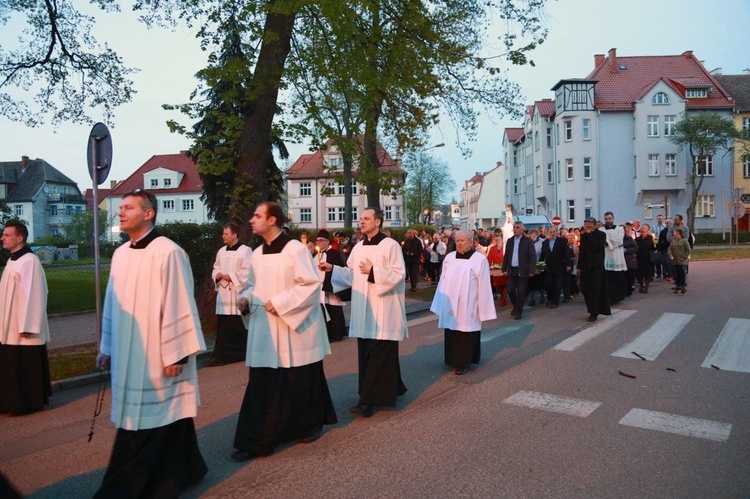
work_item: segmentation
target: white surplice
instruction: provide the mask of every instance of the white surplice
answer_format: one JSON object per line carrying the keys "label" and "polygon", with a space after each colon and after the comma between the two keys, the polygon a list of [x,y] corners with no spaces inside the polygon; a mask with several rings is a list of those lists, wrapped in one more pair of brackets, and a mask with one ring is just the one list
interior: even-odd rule
{"label": "white surplice", "polygon": [[[16,260],[9,260],[0,279],[0,327],[0,344],[23,346],[38,346],[46,344],[49,340],[49,328],[46,308],[48,291],[44,270],[37,256],[32,253],[26,253]],[[19,333],[32,333],[31,338],[22,338]]]}
{"label": "white surplice", "polygon": [[[241,315],[237,305],[239,294],[246,286],[249,273],[250,259],[253,251],[247,246],[241,244],[235,251],[228,251],[226,246],[220,248],[217,254],[212,273],[212,277],[217,293],[215,314],[220,315]],[[216,276],[219,273],[230,275],[230,282],[223,280],[216,282]]]}
{"label": "white surplice", "polygon": [[480,331],[482,321],[497,319],[491,286],[489,266],[487,258],[476,250],[469,259],[456,259],[456,252],[452,252],[445,257],[443,264],[441,276],[430,310],[438,316],[438,327],[458,331],[469,332]]}
{"label": "white surplice", "polygon": [[[195,354],[206,349],[194,296],[193,278],[187,253],[166,237],[158,237],[142,249],[134,249],[127,243],[118,248],[113,255],[103,314],[101,353],[111,356],[112,398],[112,420],[118,428],[129,430],[149,429],[165,426],[183,418],[195,417],[200,403]],[[175,377],[164,376],[164,368],[185,358],[189,358],[181,374]]]}
{"label": "white surplice", "polygon": [[[360,242],[354,247],[348,259],[346,268],[334,266],[331,281],[334,293],[352,287],[351,305],[350,330],[349,336],[358,338],[402,341],[408,336],[405,308],[405,265],[401,247],[395,240],[386,237],[374,245],[366,245]],[[362,274],[358,265],[368,259],[373,263],[372,271],[374,283],[368,282],[368,275]]]}
{"label": "white surplice", "polygon": [[604,266],[606,271],[627,271],[627,266],[624,254],[623,241],[625,233],[622,226],[616,226],[611,229],[599,228],[607,237],[605,252],[605,259]]}
{"label": "white surplice", "polygon": [[[280,253],[263,254],[263,244],[255,249],[251,258],[247,287],[240,294],[248,298],[250,310],[246,364],[251,367],[287,368],[308,365],[322,360],[331,351],[327,336],[325,321],[320,304],[322,284],[308,248],[299,241],[290,240]],[[268,314],[263,306],[270,299],[278,315]]]}

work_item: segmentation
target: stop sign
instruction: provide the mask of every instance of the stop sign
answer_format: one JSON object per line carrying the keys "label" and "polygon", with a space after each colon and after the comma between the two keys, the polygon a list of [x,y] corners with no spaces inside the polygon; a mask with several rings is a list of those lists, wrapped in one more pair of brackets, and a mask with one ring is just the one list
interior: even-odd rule
{"label": "stop sign", "polygon": [[552,224],[557,227],[558,226],[561,224],[561,218],[558,216],[556,216],[552,218]]}

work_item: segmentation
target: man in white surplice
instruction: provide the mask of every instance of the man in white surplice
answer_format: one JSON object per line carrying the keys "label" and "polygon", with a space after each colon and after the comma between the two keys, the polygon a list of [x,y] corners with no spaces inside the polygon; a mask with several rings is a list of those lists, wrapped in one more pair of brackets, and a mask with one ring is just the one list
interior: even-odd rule
{"label": "man in white surplice", "polygon": [[627,265],[625,260],[623,243],[625,232],[622,226],[615,225],[613,213],[609,211],[604,214],[604,226],[599,228],[607,237],[605,252],[605,260],[604,264],[606,273],[609,296],[609,304],[613,305],[623,300],[626,294],[626,277]]}
{"label": "man in white surplice", "polygon": [[471,364],[478,364],[481,356],[481,342],[480,337],[482,321],[497,319],[491,286],[488,259],[472,247],[472,234],[467,231],[460,231],[456,236],[456,251],[447,255],[443,263],[442,274],[430,310],[439,316],[438,327],[445,329],[445,363],[454,369],[455,374],[462,375],[468,372]]}
{"label": "man in white surplice", "polygon": [[199,450],[193,421],[200,403],[195,356],[206,348],[194,296],[194,282],[189,260],[185,251],[168,238],[159,235],[154,228],[157,202],[153,194],[140,188],[123,196],[118,214],[121,230],[129,235],[130,241],[119,247],[113,255],[103,310],[102,337],[96,364],[99,369],[111,368],[112,400],[111,418],[118,429],[109,466],[96,497],[111,497],[116,494],[136,497],[156,495],[176,497],[179,491],[203,478],[207,469]]}
{"label": "man in white surplice", "polygon": [[333,270],[331,281],[334,293],[352,287],[350,327],[350,336],[358,338],[359,378],[359,403],[350,408],[350,412],[361,417],[370,417],[373,413],[373,406],[395,406],[396,398],[406,392],[401,376],[397,344],[408,336],[405,309],[405,265],[401,246],[394,240],[385,236],[380,230],[383,222],[383,212],[376,208],[365,208],[360,219],[360,226],[364,237],[353,249],[347,261],[347,267],[334,266],[326,262],[319,263],[319,269],[326,272]]}

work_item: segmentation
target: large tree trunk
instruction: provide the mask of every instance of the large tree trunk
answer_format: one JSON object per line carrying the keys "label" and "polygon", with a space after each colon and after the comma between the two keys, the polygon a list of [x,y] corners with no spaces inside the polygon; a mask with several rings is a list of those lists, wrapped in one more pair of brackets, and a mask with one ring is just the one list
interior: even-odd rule
{"label": "large tree trunk", "polygon": [[[247,221],[252,215],[255,205],[259,202],[269,200],[277,200],[277,194],[272,187],[281,184],[281,173],[274,163],[270,139],[272,124],[277,105],[278,93],[286,59],[290,51],[292,36],[296,13],[275,13],[273,6],[285,3],[279,0],[270,2],[270,12],[266,18],[263,38],[251,85],[253,96],[245,111],[244,129],[239,144],[239,155],[236,166],[237,174],[231,198],[232,215],[243,222]],[[243,239],[247,236],[248,224],[242,223]]]}
{"label": "large tree trunk", "polygon": [[378,170],[380,167],[380,159],[377,153],[377,128],[379,121],[381,109],[381,105],[375,105],[371,110],[367,119],[363,141],[364,159],[366,174],[367,206],[380,209],[380,180],[378,174]]}

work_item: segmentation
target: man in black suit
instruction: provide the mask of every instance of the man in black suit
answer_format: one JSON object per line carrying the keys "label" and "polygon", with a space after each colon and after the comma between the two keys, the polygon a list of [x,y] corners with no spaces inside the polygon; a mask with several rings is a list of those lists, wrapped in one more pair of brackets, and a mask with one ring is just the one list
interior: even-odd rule
{"label": "man in black suit", "polygon": [[592,216],[584,221],[584,232],[581,233],[578,264],[581,291],[584,297],[589,315],[588,322],[596,322],[598,314],[611,315],[607,282],[604,265],[605,249],[607,242],[606,234],[596,228],[596,221]]}
{"label": "man in black suit", "polygon": [[560,296],[563,284],[563,279],[567,277],[572,267],[569,249],[566,238],[559,237],[557,228],[553,226],[547,229],[547,238],[543,241],[542,246],[540,260],[546,263],[545,272],[545,283],[547,298],[547,306],[551,308],[557,308],[559,304]]}
{"label": "man in black suit", "polygon": [[536,269],[536,252],[532,240],[524,235],[524,224],[516,221],[513,225],[513,237],[507,240],[502,268],[503,272],[508,275],[507,294],[513,305],[511,314],[517,321],[522,318],[523,305],[526,301],[529,279],[534,276]]}

